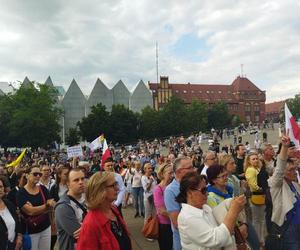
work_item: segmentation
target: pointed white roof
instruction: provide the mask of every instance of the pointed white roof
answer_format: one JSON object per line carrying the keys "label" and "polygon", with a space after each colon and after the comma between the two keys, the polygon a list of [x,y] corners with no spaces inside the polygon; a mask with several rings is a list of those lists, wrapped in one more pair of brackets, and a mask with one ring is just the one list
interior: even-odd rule
{"label": "pointed white roof", "polygon": [[45,82],[45,85],[51,86],[55,86],[54,85],[50,76],[49,75]]}
{"label": "pointed white roof", "polygon": [[143,108],[144,108],[147,106],[153,107],[153,101],[152,94],[142,80],[140,80],[133,92],[130,98],[130,109],[135,112],[141,112]]}
{"label": "pointed white roof", "polygon": [[126,107],[129,107],[129,103],[130,93],[126,86],[125,85],[120,79],[115,86],[114,86],[112,90],[113,94],[113,103],[116,104],[122,104]]}
{"label": "pointed white roof", "polygon": [[33,86],[32,82],[29,80],[27,76],[26,76],[23,81],[21,86],[26,87]]}

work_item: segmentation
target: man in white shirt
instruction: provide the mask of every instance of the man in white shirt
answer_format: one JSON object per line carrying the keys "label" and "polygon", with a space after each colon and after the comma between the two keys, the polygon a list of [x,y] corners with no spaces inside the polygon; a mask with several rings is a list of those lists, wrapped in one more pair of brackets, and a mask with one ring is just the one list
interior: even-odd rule
{"label": "man in white shirt", "polygon": [[208,151],[205,155],[204,153],[203,159],[204,157],[204,166],[201,172],[201,175],[206,175],[206,172],[208,168],[214,164],[218,163],[217,162],[217,157],[215,152],[213,151]]}
{"label": "man in white shirt", "polygon": [[118,209],[122,217],[122,212],[121,207],[122,209],[122,203],[124,199],[126,191],[126,189],[122,178],[120,174],[116,173],[114,171],[113,163],[113,159],[111,158],[107,158],[104,163],[104,165],[103,170],[106,171],[110,172],[114,172],[114,176],[115,174],[115,179],[118,183],[119,188],[119,192],[117,198],[117,199],[114,203]]}

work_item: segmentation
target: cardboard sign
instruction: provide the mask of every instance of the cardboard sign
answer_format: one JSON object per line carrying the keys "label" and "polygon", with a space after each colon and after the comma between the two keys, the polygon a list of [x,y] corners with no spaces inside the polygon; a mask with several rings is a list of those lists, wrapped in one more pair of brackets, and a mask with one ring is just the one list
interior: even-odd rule
{"label": "cardboard sign", "polygon": [[77,146],[68,147],[67,150],[68,159],[72,158],[73,157],[79,157],[83,156],[83,153],[81,145],[77,145]]}

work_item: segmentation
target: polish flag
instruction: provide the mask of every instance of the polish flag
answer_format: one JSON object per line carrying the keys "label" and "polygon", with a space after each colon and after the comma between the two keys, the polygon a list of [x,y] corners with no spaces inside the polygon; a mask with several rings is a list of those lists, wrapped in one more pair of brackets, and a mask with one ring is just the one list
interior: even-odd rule
{"label": "polish flag", "polygon": [[287,134],[290,138],[291,141],[294,142],[295,146],[299,151],[300,149],[300,129],[295,119],[292,115],[286,103],[285,104],[285,129]]}
{"label": "polish flag", "polygon": [[106,139],[103,138],[102,145],[102,156],[101,163],[101,167],[103,170],[105,160],[110,157],[111,157],[111,154],[109,149],[107,143]]}

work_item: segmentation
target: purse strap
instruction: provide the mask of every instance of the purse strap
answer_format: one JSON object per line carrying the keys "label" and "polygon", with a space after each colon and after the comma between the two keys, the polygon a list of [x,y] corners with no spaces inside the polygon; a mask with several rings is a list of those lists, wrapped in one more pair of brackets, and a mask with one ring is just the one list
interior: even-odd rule
{"label": "purse strap", "polygon": [[41,194],[43,203],[44,205],[46,202],[46,201],[44,193],[41,187],[42,186],[39,186],[39,190]]}

